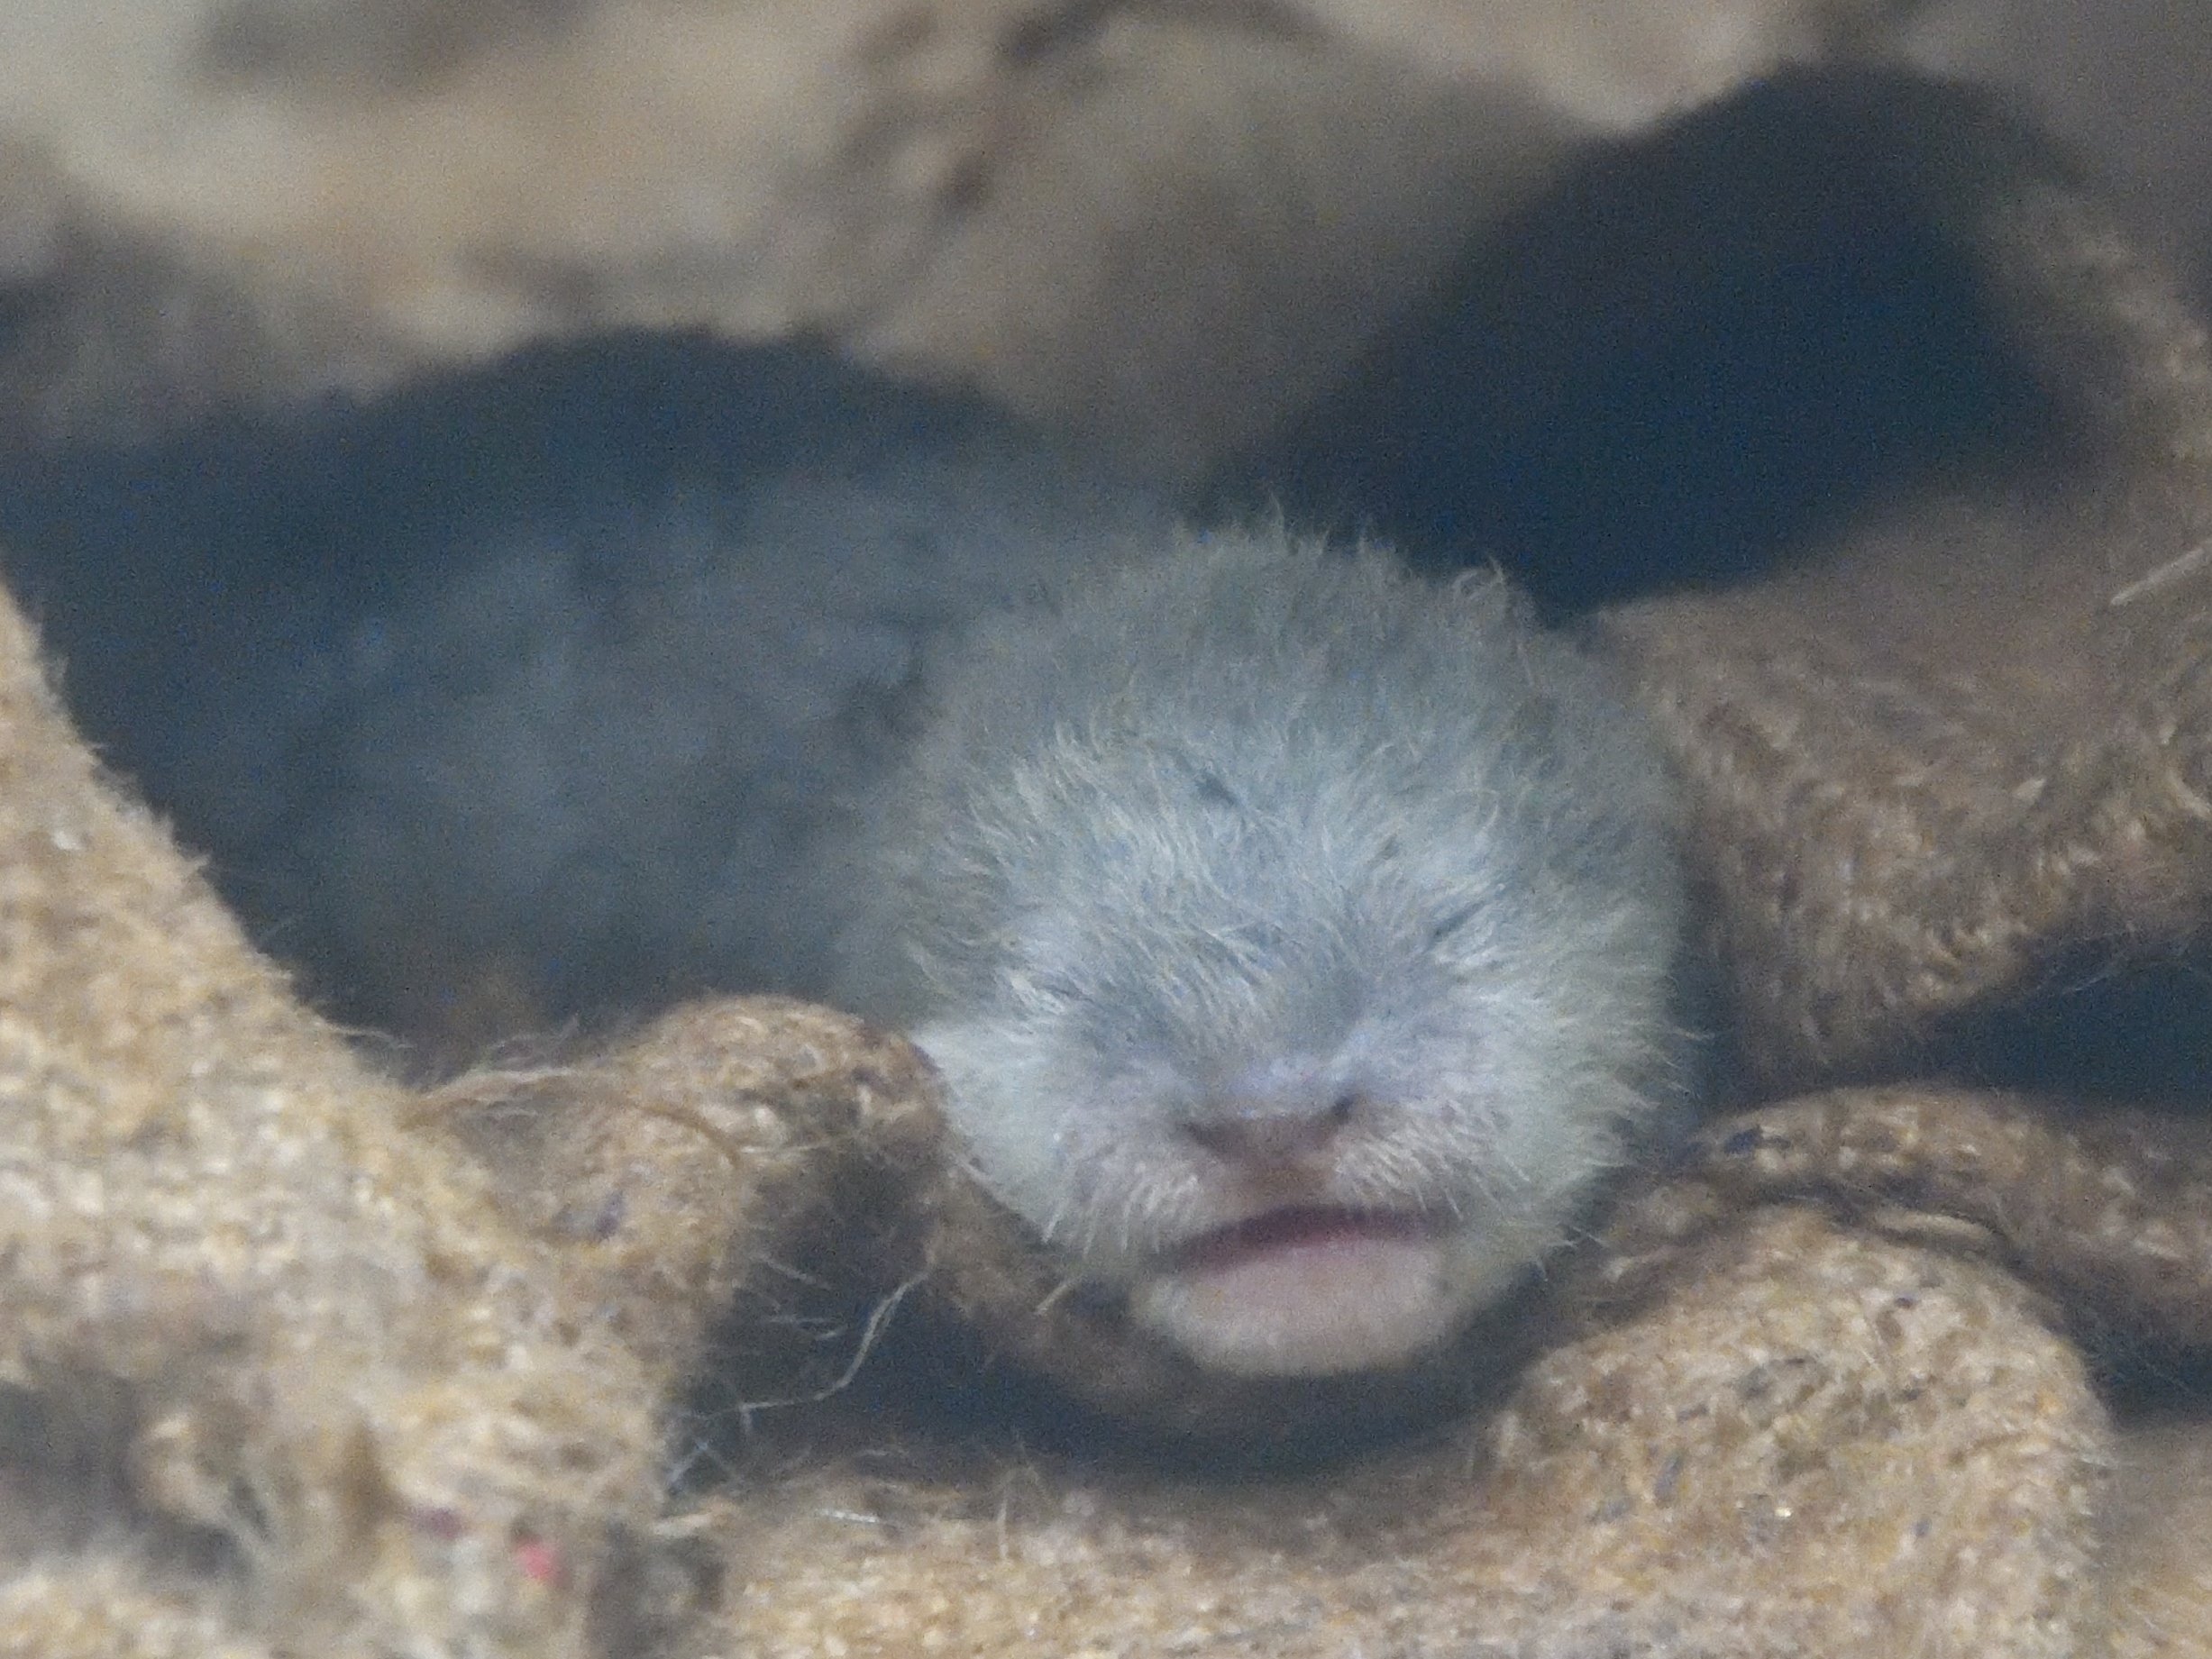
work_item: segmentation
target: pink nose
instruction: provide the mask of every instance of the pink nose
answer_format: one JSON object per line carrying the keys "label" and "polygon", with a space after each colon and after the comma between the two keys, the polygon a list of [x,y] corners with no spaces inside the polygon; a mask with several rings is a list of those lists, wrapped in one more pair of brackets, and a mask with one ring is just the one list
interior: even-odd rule
{"label": "pink nose", "polygon": [[1224,1161],[1249,1167],[1285,1166],[1313,1161],[1325,1152],[1333,1137],[1356,1116],[1360,1103],[1355,1094],[1347,1092],[1314,1106],[1258,1101],[1224,1103],[1219,1111],[1184,1125],[1192,1140]]}

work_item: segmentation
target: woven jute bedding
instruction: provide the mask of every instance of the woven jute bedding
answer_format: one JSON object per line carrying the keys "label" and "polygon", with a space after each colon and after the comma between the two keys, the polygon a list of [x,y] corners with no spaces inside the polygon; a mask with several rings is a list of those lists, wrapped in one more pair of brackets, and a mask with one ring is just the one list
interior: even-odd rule
{"label": "woven jute bedding", "polygon": [[1725,1095],[1677,1164],[1632,1172],[1603,1221],[1533,1292],[1422,1373],[1358,1392],[1210,1382],[1071,1295],[948,1155],[926,1066],[901,1041],[818,1007],[761,998],[690,1006],[589,1061],[473,1073],[428,1093],[385,1081],[256,954],[159,823],[111,784],[71,732],[21,617],[0,618],[0,1652],[32,1654],[2041,1654],[2212,1652],[2212,1589],[2196,1545],[2212,1515],[2212,1433],[2190,1408],[2189,1351],[2212,1342],[2212,1138],[2189,1063],[2212,865],[2212,355],[2165,283],[2077,192],[2030,175],[1954,216],[2020,353],[2065,407],[2064,436],[2035,467],[1881,506],[1785,570],[1729,590],[1640,602],[1597,622],[1682,768]]}

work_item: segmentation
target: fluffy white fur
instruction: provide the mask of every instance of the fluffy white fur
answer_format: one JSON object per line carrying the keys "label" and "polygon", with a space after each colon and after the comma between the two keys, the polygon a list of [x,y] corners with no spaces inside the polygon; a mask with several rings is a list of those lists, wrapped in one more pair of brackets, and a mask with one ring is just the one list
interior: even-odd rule
{"label": "fluffy white fur", "polygon": [[1328,1373],[1400,1363],[1447,1337],[1550,1250],[1680,1072],[1671,988],[1681,916],[1663,764],[1586,660],[1530,624],[1504,582],[1485,574],[1432,586],[1372,551],[1352,558],[1266,530],[1199,537],[1053,603],[986,622],[951,653],[928,728],[871,813],[860,911],[845,933],[845,994],[865,1011],[909,1023],[949,1083],[952,1115],[984,1183],[1066,1253],[1072,1273],[1126,1290],[1134,1317],[1210,1366],[1252,1374]]}

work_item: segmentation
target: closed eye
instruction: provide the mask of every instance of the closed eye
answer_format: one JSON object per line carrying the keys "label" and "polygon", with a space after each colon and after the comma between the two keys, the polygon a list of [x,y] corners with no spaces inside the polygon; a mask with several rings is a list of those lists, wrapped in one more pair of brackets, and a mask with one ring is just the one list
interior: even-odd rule
{"label": "closed eye", "polygon": [[1470,903],[1450,911],[1433,924],[1428,937],[1428,945],[1432,948],[1444,943],[1460,931],[1479,915],[1483,907],[1476,903]]}
{"label": "closed eye", "polygon": [[1199,773],[1195,781],[1196,791],[1200,800],[1210,805],[1239,809],[1244,804],[1220,772],[1211,768],[1207,768]]}

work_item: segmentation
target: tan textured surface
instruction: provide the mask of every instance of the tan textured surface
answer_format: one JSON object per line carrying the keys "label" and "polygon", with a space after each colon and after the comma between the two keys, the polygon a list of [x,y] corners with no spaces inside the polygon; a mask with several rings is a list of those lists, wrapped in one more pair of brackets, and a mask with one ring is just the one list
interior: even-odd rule
{"label": "tan textured surface", "polygon": [[1609,1653],[2054,1654],[2075,1652],[2096,1611],[2092,1518],[2110,1436],[2073,1352],[2038,1323],[2030,1293],[1992,1268],[1843,1232],[1808,1211],[1779,1210],[1677,1260],[1670,1291],[1636,1317],[1558,1348],[1529,1372],[1501,1413],[1478,1431],[1324,1478],[1241,1488],[1026,1463],[956,1490],[813,1476],[722,1518],[743,1582],[727,1612],[727,1645],[772,1659],[828,1652],[875,1656],[919,1652],[1283,1655]]}
{"label": "tan textured surface", "polygon": [[1493,216],[1525,199],[1586,134],[1632,130],[1784,61],[1818,56],[1880,6],[1873,0],[1312,0],[1076,5],[1026,0],[24,0],[0,14],[0,279],[54,289],[42,325],[0,354],[0,387],[39,430],[142,424],[235,395],[379,381],[427,363],[480,358],[531,338],[627,325],[699,325],[742,338],[805,327],[1082,428],[1132,461],[1196,470],[1339,366],[1364,332]]}
{"label": "tan textured surface", "polygon": [[2134,1426],[2121,1436],[2116,1481],[2119,1494],[2107,1527],[2107,1559],[2114,1587],[2109,1642],[2112,1659],[2189,1659],[2212,1651],[2212,1555],[2205,1543],[2212,1535],[2212,1436],[2201,1419],[2169,1417]]}
{"label": "tan textured surface", "polygon": [[[507,1232],[471,1172],[398,1131],[394,1090],[371,1081],[333,1033],[299,1009],[150,818],[105,789],[42,685],[27,631],[11,609],[0,611],[0,1388],[7,1397],[0,1454],[32,1504],[88,1504],[105,1482],[113,1515],[157,1545],[234,1565],[246,1618],[336,1654],[410,1641],[473,1642],[482,1653],[577,1653],[611,1536],[650,1519],[655,1441],[642,1368],[567,1310],[542,1255]],[[139,1625],[128,1601],[95,1593],[57,1568],[49,1597],[16,1581],[0,1642],[45,1652],[83,1620]],[[6,1529],[33,1548],[63,1530],[32,1513]]]}
{"label": "tan textured surface", "polygon": [[1643,699],[1691,782],[1693,854],[1713,903],[1711,925],[1747,1060],[1769,1091],[1897,1069],[1948,1015],[2025,997],[2065,950],[2078,945],[2141,960],[2185,948],[2205,927],[2212,851],[2212,369],[2204,333],[2167,281],[2079,201],[2038,193],[2010,208],[1985,231],[1990,262],[2048,380],[2069,388],[2082,452],[2027,477],[1890,509],[1789,573],[1733,591],[1652,602],[1615,617],[1613,636],[1643,682]]}
{"label": "tan textured surface", "polygon": [[2092,1327],[2101,1320],[2180,1346],[2212,1345],[2212,1126],[2201,1118],[2110,1108],[2091,1113],[1993,1091],[1903,1087],[1833,1091],[1725,1119],[1705,1132],[1699,1173],[1723,1205],[1816,1195],[1881,1230],[1966,1239],[1968,1227],[1986,1231],[1990,1248]]}
{"label": "tan textured surface", "polygon": [[692,1004],[660,1019],[635,1041],[580,1066],[472,1073],[426,1097],[412,1120],[445,1127],[484,1162],[512,1212],[567,1255],[568,1281],[609,1331],[648,1364],[656,1394],[675,1386],[696,1363],[706,1329],[744,1285],[761,1277],[761,1262],[815,1231],[838,1234],[854,1269],[908,1272],[917,1259],[912,1174],[938,1162],[941,1128],[921,1059],[906,1043],[809,1005],[772,998]]}
{"label": "tan textured surface", "polygon": [[2141,223],[2212,261],[2212,209],[2202,180],[2212,132],[2197,94],[2212,46],[2202,8],[2144,0],[2085,9],[2066,0],[1301,0],[1074,5],[1019,0],[22,0],[0,14],[0,286],[58,277],[98,294],[37,350],[38,424],[162,418],[224,396],[388,376],[429,360],[484,354],[532,333],[684,320],[749,334],[804,324],[990,386],[1161,458],[1237,435],[1222,429],[1319,371],[1449,247],[1546,174],[1577,134],[1628,131],[1846,37],[1890,36],[1917,62],[2023,88],[2125,188]]}
{"label": "tan textured surface", "polygon": [[273,1649],[242,1634],[212,1598],[149,1591],[122,1561],[36,1563],[0,1583],[0,1653],[11,1659],[273,1659]]}

